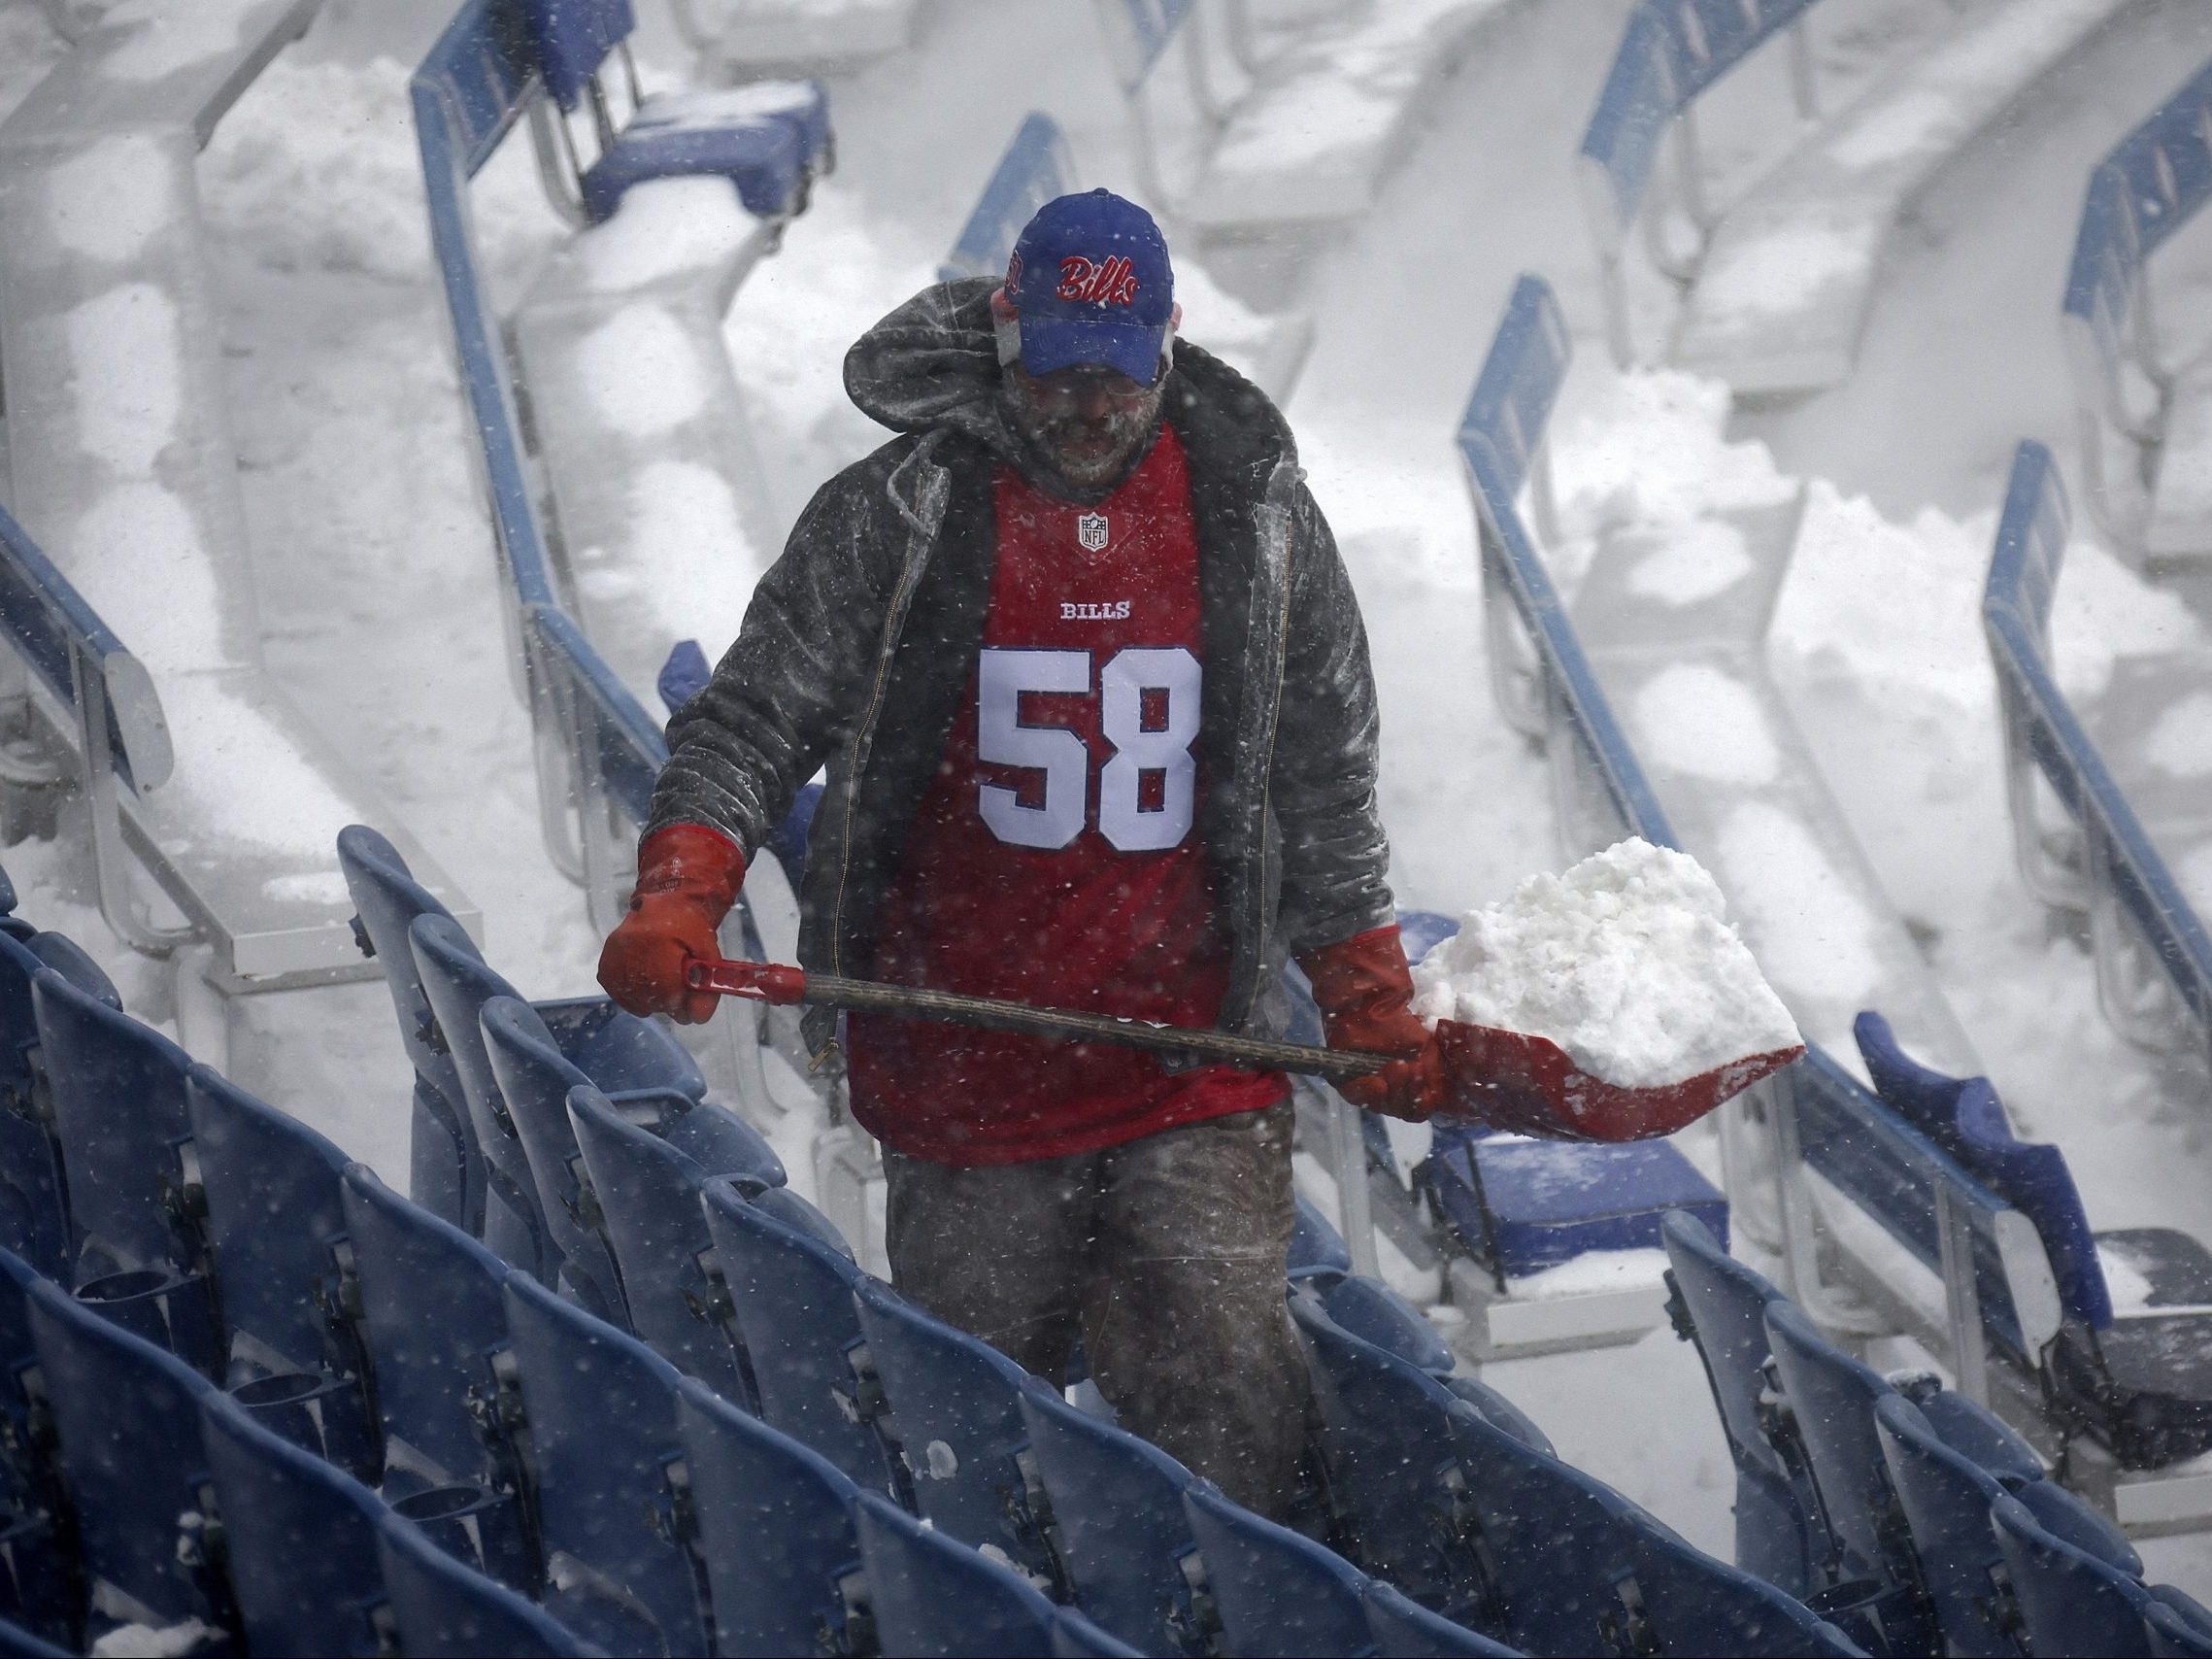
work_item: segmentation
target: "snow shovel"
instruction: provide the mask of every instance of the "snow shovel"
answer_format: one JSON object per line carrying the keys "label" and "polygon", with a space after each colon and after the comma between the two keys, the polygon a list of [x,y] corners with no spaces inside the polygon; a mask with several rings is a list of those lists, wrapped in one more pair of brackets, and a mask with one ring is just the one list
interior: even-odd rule
{"label": "snow shovel", "polygon": [[[1802,1045],[1744,1057],[1672,1084],[1638,1089],[1617,1085],[1582,1071],[1556,1042],[1540,1036],[1443,1019],[1436,1028],[1454,1101],[1440,1115],[1545,1138],[1592,1141],[1628,1141],[1672,1134],[1800,1056]],[[782,1005],[810,1003],[904,1015],[1067,1040],[1107,1042],[1156,1051],[1194,1055],[1250,1068],[1296,1072],[1337,1081],[1370,1075],[1400,1056],[1301,1044],[1219,1031],[1164,1025],[804,971],[796,966],[726,960],[693,962],[687,975],[691,988]]]}

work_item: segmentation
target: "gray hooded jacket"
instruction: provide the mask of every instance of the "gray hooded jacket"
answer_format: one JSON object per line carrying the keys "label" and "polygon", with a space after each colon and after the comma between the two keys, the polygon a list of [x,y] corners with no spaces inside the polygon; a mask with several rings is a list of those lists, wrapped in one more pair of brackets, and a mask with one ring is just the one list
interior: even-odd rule
{"label": "gray hooded jacket", "polygon": [[[980,648],[995,556],[993,480],[996,464],[1031,465],[1002,408],[987,279],[933,286],[887,317],[850,350],[844,379],[855,405],[901,435],[835,476],[815,495],[752,598],[739,635],[706,686],[668,724],[671,758],[657,781],[648,831],[680,822],[719,829],[753,856],[817,767],[827,764],[826,792],[812,823],[802,893],[801,965],[820,972],[865,976],[873,964],[878,926],[915,816],[941,759]],[[1332,535],[1304,484],[1288,424],[1260,391],[1209,354],[1179,341],[1162,411],[1186,448],[1199,555],[1204,672],[1200,735],[1201,829],[1233,954],[1221,1023],[1235,1031],[1273,1024],[1255,1013],[1287,955],[1349,937],[1391,919],[1387,845],[1376,809],[1377,712],[1363,626]],[[814,1010],[808,1040],[821,1049],[833,1030],[826,1010]]]}

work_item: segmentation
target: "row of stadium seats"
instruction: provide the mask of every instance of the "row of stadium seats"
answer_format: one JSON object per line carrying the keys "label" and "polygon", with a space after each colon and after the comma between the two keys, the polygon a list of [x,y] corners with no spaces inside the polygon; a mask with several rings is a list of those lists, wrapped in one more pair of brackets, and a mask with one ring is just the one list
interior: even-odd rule
{"label": "row of stadium seats", "polygon": [[1738,1558],[1827,1610],[1877,1652],[2066,1655],[2212,1654],[2212,1613],[2172,1586],[2145,1586],[2141,1559],[2108,1519],[2046,1475],[2033,1450],[1996,1418],[1922,1371],[1884,1376],[1826,1341],[1806,1315],[1755,1271],[1728,1257],[1693,1218],[1676,1213],[1663,1224],[1676,1328],[1699,1348],[1737,1471]]}
{"label": "row of stadium seats", "polygon": [[[100,1581],[106,1615],[243,1630],[249,1651],[367,1651],[383,1617],[402,1651],[709,1650],[866,1651],[1317,1650],[1403,1652],[1589,1651],[1625,1637],[1655,1652],[1851,1652],[1841,1636],[1773,1587],[1693,1551],[1654,1519],[1552,1455],[1542,1436],[1501,1398],[1462,1375],[1417,1312],[1346,1270],[1341,1240],[1304,1210],[1290,1293],[1320,1395],[1318,1451],[1292,1532],[1238,1510],[1169,1460],[865,1276],[748,1130],[680,1086],[609,1095],[579,1079],[550,1098],[513,1065],[517,1034],[536,1038],[547,1069],[566,1066],[528,1003],[489,995],[475,1012],[490,1081],[484,1121],[512,1121],[534,1189],[500,1196],[486,1153],[486,1203],[566,1213],[568,1231],[505,1224],[516,1261],[390,1191],[329,1143],[42,965],[31,976],[42,1088],[102,1127],[89,1156],[65,1136],[56,1158],[72,1240],[63,1273],[10,1268],[24,1312],[8,1374],[28,1379],[5,1463],[17,1499],[14,1617],[49,1642],[85,1639],[84,1578]],[[452,999],[400,1004],[428,1054],[467,1049]],[[466,939],[426,906],[409,926],[415,970]],[[1586,1571],[1562,1569],[1558,1539],[1600,1516],[1606,1539]],[[366,936],[387,935],[393,869],[361,881]],[[571,1152],[547,1160],[546,1098],[560,1105]],[[347,863],[358,880],[374,839],[350,831]],[[460,1559],[423,1564],[419,1531]]]}

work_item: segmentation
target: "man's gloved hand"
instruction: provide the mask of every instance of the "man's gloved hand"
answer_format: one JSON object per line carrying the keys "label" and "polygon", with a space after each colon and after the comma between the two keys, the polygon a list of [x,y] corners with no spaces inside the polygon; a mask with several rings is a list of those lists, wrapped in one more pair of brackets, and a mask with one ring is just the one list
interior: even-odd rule
{"label": "man's gloved hand", "polygon": [[1392,924],[1304,954],[1297,961],[1308,976],[1330,1047],[1403,1054],[1407,1058],[1372,1075],[1338,1083],[1339,1092],[1361,1107],[1415,1122],[1425,1120],[1449,1101],[1440,1049],[1434,1036],[1411,1010],[1414,991],[1397,926]]}
{"label": "man's gloved hand", "polygon": [[717,994],[689,989],[687,974],[692,960],[721,961],[717,929],[735,901],[744,881],[746,860],[740,848],[721,832],[696,824],[675,824],[653,832],[639,847],[639,877],[626,915],[605,941],[597,970],[600,984],[620,1006],[640,1017],[666,1012],[682,1023],[696,1024],[709,1021],[721,999]]}

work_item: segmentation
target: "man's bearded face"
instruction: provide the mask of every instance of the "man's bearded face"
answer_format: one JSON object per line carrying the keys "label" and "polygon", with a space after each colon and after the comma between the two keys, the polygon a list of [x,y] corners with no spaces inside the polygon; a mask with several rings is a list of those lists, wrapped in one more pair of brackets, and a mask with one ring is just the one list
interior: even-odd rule
{"label": "man's bearded face", "polygon": [[1026,442],[1068,483],[1084,490],[1099,489],[1117,480],[1156,431],[1167,376],[1162,372],[1149,388],[1104,365],[1076,365],[1040,376],[1031,376],[1017,359],[1006,364],[1006,394],[1012,418]]}

